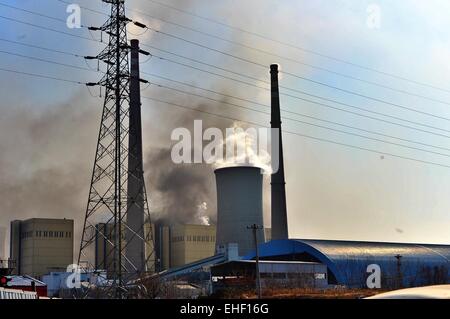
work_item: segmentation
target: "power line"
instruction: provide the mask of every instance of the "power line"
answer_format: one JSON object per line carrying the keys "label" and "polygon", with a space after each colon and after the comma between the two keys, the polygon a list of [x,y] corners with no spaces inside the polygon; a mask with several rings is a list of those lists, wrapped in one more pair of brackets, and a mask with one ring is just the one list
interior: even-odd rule
{"label": "power line", "polygon": [[[281,94],[283,95],[310,103],[333,109],[339,111],[370,119],[415,130],[425,133],[443,137],[450,138],[450,136],[429,131],[406,125],[370,116],[347,110],[326,104],[310,100],[296,96],[284,93]],[[264,88],[244,81],[239,80],[216,73],[211,72],[182,63],[174,61],[170,61],[166,58],[158,57],[161,59],[187,67],[211,74],[237,82],[252,86],[261,89],[268,90],[268,88]],[[30,25],[39,28],[87,40],[91,41],[100,42],[96,40],[75,35],[57,30],[44,27],[39,25],[31,24],[14,19],[11,20]],[[412,124],[428,127],[438,130],[444,130],[442,129],[420,123],[415,122],[377,112],[374,114],[376,114],[408,122]],[[374,113],[374,112],[363,108],[360,108],[340,102],[328,99],[332,102],[346,106],[359,109],[368,112]],[[182,55],[178,55],[165,50],[160,50],[180,57]],[[240,76],[247,77],[246,75],[240,74]],[[223,68],[219,69],[230,72]],[[311,95],[311,94],[304,92],[306,94]],[[194,60],[189,58],[185,59]],[[147,46],[144,43],[143,46]],[[215,66],[211,65],[209,66],[213,67]],[[238,74],[240,73],[234,72],[232,72]],[[263,82],[265,81],[259,80],[257,80]]]}
{"label": "power line", "polygon": [[285,42],[269,37],[265,35],[243,29],[244,28],[235,27],[225,23],[203,16],[163,3],[156,1],[152,0],[148,0],[148,1],[161,6],[169,8],[182,13],[220,25],[230,29],[236,30],[240,32],[252,35],[257,37],[263,39],[276,43],[289,47],[311,54],[315,55],[332,60],[338,62],[356,67],[369,71],[377,73],[394,78],[412,83],[423,86],[450,93],[450,90],[415,80],[402,76],[372,68],[338,58],[312,50]]}
{"label": "power line", "polygon": [[[281,95],[286,96],[325,107],[367,118],[391,124],[400,126],[405,128],[417,130],[426,133],[448,138],[450,138],[450,136],[409,126],[394,122],[388,121],[374,117],[347,110],[323,103],[307,99],[287,93],[281,93]],[[294,91],[306,95],[327,101],[348,107],[370,113],[390,118],[404,122],[450,133],[450,130],[440,128],[395,116],[389,115],[383,113],[352,105],[347,103],[341,102],[331,99],[325,98],[302,91],[291,89]],[[249,82],[243,81],[199,68],[159,56],[153,55],[155,57],[162,60],[206,73],[247,85],[258,88],[263,90],[270,91],[270,89],[266,87],[262,87]],[[265,82],[262,79],[257,81]],[[247,77],[245,75],[240,76]]]}
{"label": "power line", "polygon": [[[90,8],[83,6],[80,5],[80,9],[81,8],[88,11],[99,14],[104,16],[109,17],[109,14],[106,13],[101,11]],[[62,0],[55,0],[57,1],[68,5],[72,3]]]}
{"label": "power line", "polygon": [[[350,79],[386,89],[400,93],[424,99],[434,102],[450,105],[448,102],[419,94],[385,85],[372,81],[367,80],[354,76],[335,71],[330,69],[307,63],[288,57],[277,54],[239,42],[231,40],[206,32],[184,25],[153,16],[141,10],[134,9],[127,7],[127,11],[135,12],[161,22],[168,24],[174,25],[178,27],[210,37],[249,49],[268,55],[283,59],[294,63],[325,72]],[[106,15],[106,13],[96,10],[81,6],[84,9],[97,14]],[[70,3],[63,0],[56,0],[66,4]],[[295,77],[295,75],[285,72],[284,73]]]}
{"label": "power line", "polygon": [[102,42],[91,38],[85,37],[67,32],[39,25],[27,22],[12,18],[3,16],[0,15],[0,18],[3,19],[8,20],[13,22],[30,26],[57,33],[65,35],[82,39],[99,43],[101,43]]}
{"label": "power line", "polygon": [[[407,142],[412,143],[443,150],[450,151],[450,148],[442,147],[421,142],[407,139],[378,132],[364,129],[340,123],[323,119],[316,117],[300,113],[287,110],[282,108],[281,110],[285,113],[296,115],[314,120],[325,122],[331,124],[340,126],[364,132],[368,133],[382,136]],[[220,93],[216,91],[189,84],[187,83],[171,79],[161,76],[149,73],[141,72],[141,73],[149,76],[159,78],[171,82],[212,93],[229,98],[231,98],[258,105],[265,107],[270,108],[270,106],[265,104],[246,99],[227,94]],[[224,101],[215,101],[224,104],[235,105]],[[282,117],[286,119],[293,120],[295,119],[284,117]],[[190,93],[182,91],[183,93],[190,94]],[[256,110],[248,108],[249,110],[258,111]],[[244,106],[239,105],[240,108]],[[266,114],[271,114],[269,113],[263,112]]]}
{"label": "power line", "polygon": [[[450,138],[448,135],[441,134],[397,123],[384,120],[378,118],[365,115],[322,103],[306,99],[296,96],[284,93],[281,94],[287,96],[325,107],[367,118],[407,128],[412,129],[426,133],[444,137]],[[410,123],[416,125],[427,127],[438,130],[450,132],[450,131],[432,126],[420,123],[389,115],[384,114],[379,112],[375,112],[367,109],[358,107],[337,101],[316,96],[306,92],[295,90],[300,93],[315,97],[321,99],[326,100],[349,107],[359,109],[371,113],[383,116]],[[219,74],[208,71],[185,64],[164,58],[160,57],[158,58],[187,67],[218,76],[231,80],[242,83],[262,89],[269,90],[268,88],[263,88],[247,82],[239,80]],[[91,41],[99,42],[99,41],[92,39],[78,36],[57,30],[51,29],[37,25],[31,24],[19,20],[11,19],[20,23],[23,23],[47,30],[73,36]],[[245,75],[241,74],[240,76],[249,77]],[[258,81],[265,82],[260,80]]]}
{"label": "power line", "polygon": [[[306,81],[345,93],[388,105],[413,112],[420,114],[429,116],[443,120],[450,121],[450,118],[445,117],[436,115],[432,113],[427,112],[404,106],[397,103],[393,103],[388,101],[363,94],[350,90],[345,89],[319,81],[311,79],[307,77],[298,75],[290,72],[281,72],[292,77]],[[144,26],[148,29],[160,34],[206,49],[250,64],[255,65],[264,69],[268,69],[266,65],[232,54],[204,45],[194,41],[189,40],[163,31],[150,28],[146,26]],[[420,96],[420,97],[440,103],[450,105],[450,103],[443,101],[426,97]],[[20,10],[30,13],[34,13],[33,11],[25,10],[16,7],[8,6]],[[54,18],[57,20],[65,23],[65,20]],[[282,88],[296,91],[290,88],[279,86]],[[38,15],[40,13],[35,13]],[[66,2],[60,1],[64,3]]]}
{"label": "power line", "polygon": [[[226,102],[214,99],[201,95],[195,94],[169,87],[164,86],[159,84],[160,87],[179,92],[179,93],[188,94],[202,98],[208,99],[219,103],[226,104],[236,107],[241,108],[247,109],[253,111],[262,113],[268,115],[270,113],[245,107],[237,104]],[[261,103],[259,103],[246,99],[239,98],[235,96],[222,94],[218,92],[186,84],[186,83],[170,79],[156,75],[143,72],[143,74],[147,74],[151,76],[161,78],[165,80],[204,90],[213,93],[224,96],[229,97],[251,103],[261,105],[267,107],[271,107]],[[5,51],[0,51],[2,53],[16,56],[48,63],[79,69],[81,70],[97,72],[96,70],[89,69],[76,66],[47,60],[19,54]],[[357,128],[334,122],[328,121],[298,113],[285,110],[282,110],[285,112],[322,121],[341,126],[345,126],[353,129],[365,131],[369,133],[381,135],[397,139],[401,139],[401,138],[389,136],[384,134],[374,132]],[[431,145],[408,140],[404,140],[409,142],[421,144],[432,147],[436,147]],[[47,48],[38,47],[38,48],[53,51]],[[288,120],[297,121],[296,119],[287,118]],[[70,54],[76,57],[80,57],[81,56],[74,54]],[[309,124],[305,122],[300,121],[300,123]],[[20,44],[24,44],[17,42],[13,43]]]}
{"label": "power line", "polygon": [[6,7],[12,9],[24,12],[35,15],[39,16],[56,21],[66,23],[66,21],[62,19],[51,16],[33,11],[21,8],[6,4],[2,3],[0,3],[0,6]]}
{"label": "power line", "polygon": [[2,38],[0,38],[0,42],[1,41],[13,44],[18,45],[44,50],[50,52],[58,53],[61,54],[68,55],[76,57],[81,57],[83,56],[79,55],[66,51],[51,49],[44,47],[31,44],[27,44],[20,42],[15,41]]}
{"label": "power line", "polygon": [[[316,140],[335,144],[352,148],[366,151],[378,154],[381,154],[398,158],[422,163],[427,164],[450,168],[450,166],[448,165],[417,159],[394,154],[376,150],[361,147],[357,146],[334,141],[295,132],[285,131],[284,132],[307,138]],[[210,112],[191,108],[177,104],[150,97],[143,96],[143,98],[175,106],[216,116],[235,121],[238,121],[255,125],[262,127],[266,127],[266,126],[253,122],[242,120],[237,118],[220,115]],[[67,82],[75,84],[84,85],[85,83],[80,82],[66,79],[42,75],[33,73],[21,72],[19,71],[0,68],[0,71],[8,72],[18,74],[41,78],[49,79]]]}
{"label": "power line", "polygon": [[206,32],[184,25],[153,16],[141,10],[127,8],[128,12],[129,11],[135,12],[148,17],[157,21],[172,25],[216,39],[248,49],[261,53],[289,61],[294,63],[342,77],[361,82],[393,91],[400,93],[405,94],[424,99],[439,103],[450,104],[450,103],[415,93],[381,84],[376,82],[367,80],[354,76],[335,71],[330,69],[318,66],[285,56],[254,47],[241,42],[231,40]]}
{"label": "power line", "polygon": [[233,95],[223,93],[219,93],[219,92],[190,84],[180,81],[172,79],[159,75],[142,71],[141,72],[142,74],[161,79],[171,82],[180,84],[204,91],[220,95],[229,98],[231,98],[245,102],[251,103],[257,105],[266,107],[270,107],[269,105],[261,103],[251,100],[240,97],[237,97]]}
{"label": "power line", "polygon": [[[450,130],[448,130],[425,124],[390,115],[360,107],[341,102],[328,98],[309,93],[301,90],[295,89],[280,85],[280,88],[298,93],[330,102],[357,109],[374,114],[383,116],[412,124],[434,129],[447,132],[450,132]],[[270,89],[266,87],[262,87],[251,83],[206,70],[160,56],[154,55],[154,57],[189,68],[213,75],[247,85],[258,88],[263,90],[270,91]],[[144,43],[142,46],[151,48],[201,64],[240,76],[269,85],[271,84],[266,81],[250,76],[210,64],[199,61],[191,58],[187,58],[181,55],[172,53],[166,50],[162,50]],[[280,93],[282,95],[327,107],[331,107],[319,102],[313,101],[296,96],[286,93]],[[440,118],[446,120],[450,120],[449,118],[444,117],[440,117],[436,115],[425,113],[428,115]],[[340,108],[332,107],[336,110],[343,111]],[[421,111],[410,109],[421,114]],[[437,135],[448,137],[448,136],[439,134]],[[422,132],[431,133],[428,131],[424,131]],[[406,126],[404,127],[411,128]]]}
{"label": "power line", "polygon": [[[345,103],[340,102],[330,99],[315,95],[302,91],[286,87],[280,86],[282,88],[324,100],[343,105],[349,107],[359,109],[370,113],[379,115],[391,118],[409,123],[442,131],[450,132],[450,131],[443,129],[409,120],[403,118],[397,117],[391,115],[387,115],[383,113],[372,111],[364,108],[358,107]],[[101,43],[100,41],[94,39],[83,37],[69,33],[25,22],[18,20],[0,16],[2,18],[24,24],[43,29],[87,40],[96,42]],[[238,80],[215,73],[207,71],[165,58],[159,57],[161,59],[174,63],[178,64],[204,72],[208,72],[208,73],[242,83],[262,89],[269,90],[268,88],[263,88],[250,83],[244,81]],[[342,109],[332,106],[298,97],[290,94],[282,93],[282,95],[288,96],[297,99],[312,103],[326,107],[330,107],[336,110],[343,111]],[[449,136],[415,128],[414,129],[427,133],[445,137],[449,138]],[[396,123],[393,124],[402,126],[406,128],[412,128],[409,126],[403,125]],[[351,113],[357,115],[358,113],[354,112],[350,112],[347,110],[343,112]],[[239,75],[243,77],[253,78],[242,74],[241,74]],[[238,72],[228,71],[227,72],[237,73]],[[198,61],[198,63],[205,63]],[[379,120],[381,119],[373,118],[371,118]],[[146,46],[144,43],[142,46]],[[265,81],[259,80],[257,80],[263,82]],[[221,68],[219,69],[226,70]]]}
{"label": "power line", "polygon": [[56,65],[72,68],[77,69],[84,71],[87,71],[98,72],[97,70],[93,70],[88,68],[81,67],[69,64],[56,62],[54,61],[43,59],[25,55],[20,54],[6,51],[0,50],[0,54],[5,54],[13,56],[15,56],[32,60],[43,62]]}
{"label": "power line", "polygon": [[[270,115],[270,112],[268,112],[257,110],[233,103],[223,101],[211,98],[206,96],[193,93],[159,84],[154,84],[160,87],[177,92],[210,100],[218,103],[225,104],[236,107],[264,114],[265,115]],[[386,143],[427,152],[427,150],[420,149],[376,139],[352,133],[334,129],[306,122],[291,118],[285,117],[287,119],[296,122],[342,133]],[[98,72],[99,71],[52,61],[29,56],[19,54],[0,50],[0,53],[6,54],[53,64],[74,68],[86,71]],[[388,137],[406,141],[413,143],[418,143],[417,142],[387,135],[380,133],[369,131],[338,123],[324,120],[310,116],[294,112],[283,110],[285,112],[301,116],[310,118],[315,120],[322,121],[341,126],[374,134],[382,135]],[[235,96],[222,94],[218,92],[197,87],[194,88],[205,90],[220,95],[261,105],[265,107],[270,107],[270,106],[245,99],[242,99]],[[182,84],[188,86],[192,86],[180,81],[176,81],[163,77],[143,72],[143,74],[147,74],[154,77],[158,77],[169,81]],[[431,153],[439,155],[448,156],[445,154],[429,151]],[[431,147],[435,147],[435,146],[419,142],[418,144],[425,145]]]}
{"label": "power line", "polygon": [[[313,136],[290,131],[283,130],[283,132],[294,135],[310,139],[317,141],[324,142],[346,147],[360,150],[373,153],[380,155],[391,156],[395,158],[417,162],[424,164],[433,165],[442,167],[446,168],[450,168],[450,166],[444,164],[407,157],[386,152],[367,148],[357,146],[326,139]],[[174,106],[185,109],[206,114],[217,117],[228,119],[228,120],[251,124],[260,127],[264,127],[268,128],[267,126],[254,122],[243,120],[236,118],[219,115],[214,113],[189,107],[175,103],[170,102],[150,97],[142,96],[142,98],[155,101],[161,103]]]}
{"label": "power line", "polygon": [[[356,108],[370,113],[375,114],[418,125],[434,129],[450,132],[446,130],[412,121],[406,120],[406,119],[385,114],[380,112],[376,112],[363,108],[354,106],[331,99],[312,94],[301,90],[295,89],[280,85],[280,88],[309,96],[334,103],[335,103],[349,107]],[[154,46],[143,43],[142,46],[157,50],[165,53],[210,67],[246,78],[266,84],[270,86],[270,82],[266,81],[221,67],[191,58],[166,50],[161,49]],[[213,72],[204,70],[194,66],[172,60],[161,56],[153,55],[155,57],[176,64],[210,74],[230,80],[268,91],[270,91],[270,89],[256,85],[255,84],[236,79]],[[285,93],[281,93],[281,94],[289,97],[324,106],[324,104],[302,98]]]}
{"label": "power line", "polygon": [[[422,111],[395,103],[390,102],[382,99],[376,98],[350,90],[345,89],[332,85],[319,81],[314,80],[303,76],[297,75],[293,73],[287,72],[282,71],[281,73],[306,81],[345,93],[388,105],[406,110],[424,115],[429,116],[448,121],[450,121],[450,118],[448,118],[436,115],[435,114]],[[221,50],[215,49],[181,37],[176,36],[172,34],[158,30],[152,29],[151,30],[157,33],[162,34],[187,43],[195,45],[202,48],[207,49],[220,54],[231,57],[238,60],[260,67],[266,70],[267,66],[263,64],[225,52]],[[442,101],[439,102],[450,106],[450,103]],[[279,86],[282,88],[295,91],[290,88]]]}
{"label": "power line", "polygon": [[[303,124],[336,132],[370,140],[410,149],[424,152],[442,156],[450,157],[450,154],[446,154],[423,149],[402,144],[387,141],[358,134],[329,127],[300,120],[287,117],[282,117],[284,119]],[[257,110],[243,106],[227,102],[225,102],[205,96],[189,92],[166,86],[156,83],[153,84],[157,86],[172,91],[206,99],[222,104],[230,105],[236,107],[264,114],[265,115],[269,115],[272,113],[259,110]]]}
{"label": "power line", "polygon": [[56,77],[43,75],[39,74],[24,72],[13,70],[8,69],[0,68],[0,71],[12,73],[29,76],[40,78],[48,79],[66,82],[75,84],[84,85],[85,85],[85,83],[77,81],[60,78]]}

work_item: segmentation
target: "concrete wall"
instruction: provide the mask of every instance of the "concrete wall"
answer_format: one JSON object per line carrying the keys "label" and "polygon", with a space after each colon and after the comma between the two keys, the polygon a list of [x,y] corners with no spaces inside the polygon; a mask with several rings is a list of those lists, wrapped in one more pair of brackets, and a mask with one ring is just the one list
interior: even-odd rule
{"label": "concrete wall", "polygon": [[162,226],[160,235],[161,240],[160,257],[161,266],[161,270],[169,269],[171,264],[170,259],[171,258],[170,253],[171,249],[170,248],[170,228],[167,226]]}
{"label": "concrete wall", "polygon": [[265,243],[266,242],[268,242],[272,240],[272,236],[271,235],[272,229],[270,228],[264,228]]}
{"label": "concrete wall", "polygon": [[[262,187],[263,177],[260,169],[255,167],[228,167],[215,170],[216,177],[218,210],[217,221],[217,246],[235,243],[239,244],[239,255],[243,256],[253,250],[255,246],[252,230],[246,228],[254,224],[263,228],[263,210]],[[264,243],[264,232],[262,228],[257,231],[258,243]]]}
{"label": "concrete wall", "polygon": [[21,242],[20,237],[20,233],[21,221],[17,220],[16,221],[12,221],[10,227],[10,259],[15,262],[16,266],[12,273],[16,275],[20,274],[20,244]]}
{"label": "concrete wall", "polygon": [[145,250],[145,258],[147,263],[146,266],[146,271],[153,273],[155,272],[156,268],[156,263],[155,242],[155,226],[154,224],[146,223],[144,226],[144,233],[147,238],[146,237]]}
{"label": "concrete wall", "polygon": [[177,267],[208,257],[213,256],[215,251],[216,230],[216,226],[196,225],[179,225],[175,226],[172,226],[170,234],[171,240],[170,246],[171,250],[171,267]]}
{"label": "concrete wall", "polygon": [[6,245],[6,228],[4,227],[0,227],[0,260],[7,260]]}
{"label": "concrete wall", "polygon": [[17,264],[17,273],[35,277],[39,277],[54,270],[65,270],[67,266],[73,263],[73,234],[74,224],[73,220],[59,219],[30,219],[25,221],[15,221],[11,223],[11,258],[16,260]]}
{"label": "concrete wall", "polygon": [[[113,247],[114,241],[114,229],[113,224],[100,223],[96,225],[95,252],[95,268],[99,270],[106,270],[110,277],[114,268],[114,251]],[[147,271],[151,272],[155,272],[155,266],[156,256],[154,252],[154,243],[145,245],[145,255],[148,260],[147,267]],[[154,225],[152,224],[146,223],[144,229],[144,235],[155,238]],[[125,225],[122,225],[122,246],[124,250],[128,248],[126,240],[126,229]],[[132,266],[122,257],[122,261],[126,268],[132,271]]]}

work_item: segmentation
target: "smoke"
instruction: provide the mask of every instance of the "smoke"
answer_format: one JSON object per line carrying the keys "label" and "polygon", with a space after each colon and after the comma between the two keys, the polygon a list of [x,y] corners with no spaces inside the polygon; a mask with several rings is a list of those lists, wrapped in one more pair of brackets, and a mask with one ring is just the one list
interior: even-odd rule
{"label": "smoke", "polygon": [[[227,154],[221,154],[220,158],[217,154],[211,159],[215,160],[214,167],[217,168],[237,166],[251,166],[261,168],[264,174],[272,174],[271,161],[271,155],[269,152],[269,138],[266,129],[258,130],[256,128],[244,129],[238,123],[234,123],[232,128],[228,129],[219,147]],[[265,138],[262,133],[267,133]]]}
{"label": "smoke", "polygon": [[[46,80],[41,80],[1,73],[0,78],[0,160],[0,226],[8,227],[11,220],[33,218],[69,218],[75,221],[74,243],[76,256],[82,230],[100,120],[102,103],[101,99],[92,99],[84,88],[78,88],[68,84]],[[144,163],[146,184],[150,207],[154,219],[161,219],[171,223],[216,223],[215,177],[212,166],[205,164],[175,165],[170,158],[171,145],[170,134],[174,128],[185,127],[192,131],[193,120],[202,119],[204,128],[215,127],[222,130],[233,125],[234,120],[227,119],[158,103],[143,99]],[[142,67],[143,71],[164,75],[166,70],[169,77],[227,94],[247,97],[251,90],[216,77],[207,78],[197,71],[191,79],[183,78],[190,73],[153,59]],[[254,120],[253,114],[216,102],[200,103],[200,99],[151,87],[142,94],[152,96],[207,112],[221,114],[227,117]],[[63,37],[60,42],[49,36],[39,43],[43,36],[39,32],[23,27],[10,36],[24,42],[74,52],[98,52],[101,48],[90,43],[78,42],[73,43]],[[20,61],[11,57],[5,57],[4,63],[18,70],[89,81],[95,81],[95,77],[83,71],[72,73],[66,70],[32,61]],[[157,46],[178,52],[185,49],[183,43],[178,46],[160,37],[155,39]],[[220,64],[220,59],[195,50],[185,56],[208,57],[209,62]],[[159,8],[158,15],[175,21],[170,11]],[[68,61],[56,54],[47,58],[75,64],[75,60]],[[185,17],[183,24],[189,25],[196,23]],[[150,42],[145,37],[154,33],[147,32],[141,41]],[[37,51],[29,54],[39,56],[43,52]],[[93,25],[102,23],[103,17],[98,17],[99,21]],[[134,4],[139,9],[141,1]],[[190,2],[183,7],[189,9]],[[168,26],[161,24],[162,30]],[[169,30],[175,33],[181,30]]]}
{"label": "smoke", "polygon": [[[210,127],[218,128],[223,131],[233,125],[233,121],[219,117],[205,116],[200,112],[193,111],[191,112],[183,112],[183,116],[169,120],[163,131],[159,132],[163,138],[165,146],[155,147],[148,147],[144,159],[145,179],[149,196],[150,205],[153,218],[169,224],[183,223],[204,224],[216,224],[216,200],[214,166],[205,163],[191,164],[175,164],[171,158],[172,147],[177,141],[170,141],[171,131],[176,128],[186,128],[193,133],[194,120],[202,120],[203,129]],[[199,111],[219,109],[222,105],[199,104],[195,99],[186,99],[183,103]],[[191,154],[196,146],[192,145]]]}
{"label": "smoke", "polygon": [[10,220],[34,218],[66,218],[75,220],[75,248],[78,244],[81,232],[81,228],[86,202],[95,146],[95,137],[101,108],[94,102],[85,98],[81,91],[76,91],[74,97],[67,102],[56,107],[49,106],[37,107],[33,105],[17,104],[12,107],[7,103],[0,104],[2,115],[0,119],[0,125],[2,132],[0,136],[0,212],[0,226],[8,227]]}
{"label": "smoke", "polygon": [[213,171],[209,165],[203,164],[197,164],[193,166],[190,164],[173,164],[171,158],[171,148],[154,150],[147,156],[146,171],[150,171],[146,177],[147,184],[151,185],[150,192],[154,199],[151,203],[152,211],[156,219],[163,219],[171,224],[176,223],[201,223],[199,212],[199,208],[203,203],[207,203],[205,211],[205,215],[210,217],[214,223],[214,190]]}

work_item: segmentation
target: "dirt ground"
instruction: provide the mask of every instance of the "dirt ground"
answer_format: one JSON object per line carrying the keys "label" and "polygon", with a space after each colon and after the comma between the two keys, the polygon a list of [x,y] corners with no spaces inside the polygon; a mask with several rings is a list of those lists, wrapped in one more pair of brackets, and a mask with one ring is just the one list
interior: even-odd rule
{"label": "dirt ground", "polygon": [[[263,298],[274,299],[359,299],[372,296],[384,292],[380,290],[358,289],[337,288],[335,289],[279,289],[263,290]],[[255,299],[257,297],[254,291],[229,291],[220,296],[222,298]]]}

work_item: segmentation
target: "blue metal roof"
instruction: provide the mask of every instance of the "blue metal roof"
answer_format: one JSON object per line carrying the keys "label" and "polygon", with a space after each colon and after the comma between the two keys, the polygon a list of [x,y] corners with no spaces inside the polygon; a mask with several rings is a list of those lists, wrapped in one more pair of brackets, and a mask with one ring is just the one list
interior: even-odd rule
{"label": "blue metal roof", "polygon": [[[378,264],[381,268],[382,285],[391,285],[395,282],[402,281],[403,286],[414,286],[432,283],[450,283],[450,246],[444,245],[416,244],[348,241],[291,239],[289,240],[276,240],[259,245],[260,257],[265,259],[278,257],[286,259],[289,255],[300,260],[317,261],[326,264],[331,274],[335,279],[336,283],[349,286],[362,287],[366,286],[367,272],[367,266],[371,264]],[[243,259],[253,259],[256,253],[252,252]]]}

